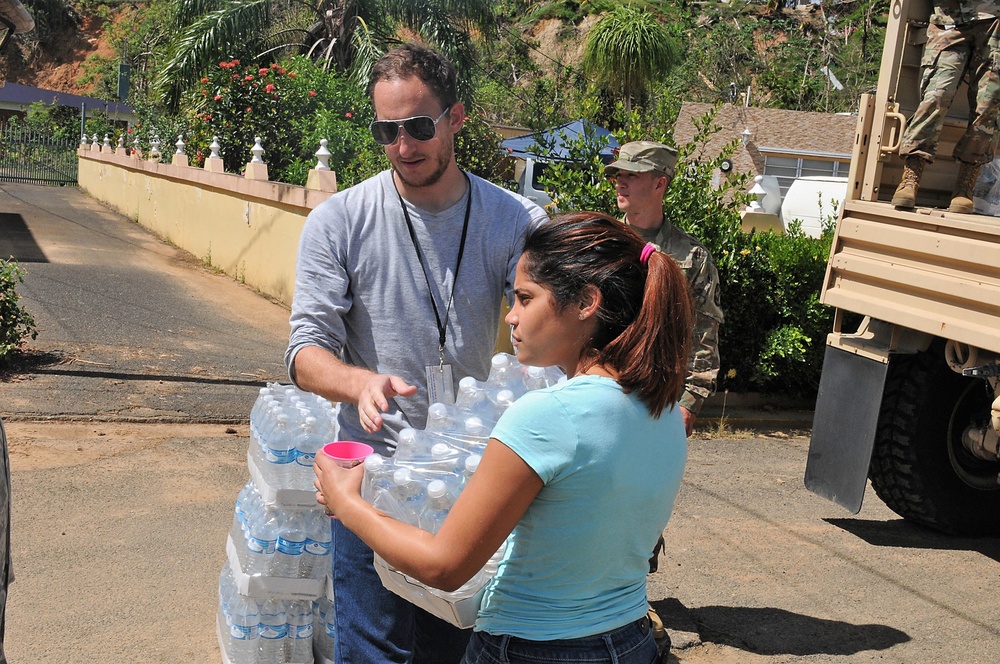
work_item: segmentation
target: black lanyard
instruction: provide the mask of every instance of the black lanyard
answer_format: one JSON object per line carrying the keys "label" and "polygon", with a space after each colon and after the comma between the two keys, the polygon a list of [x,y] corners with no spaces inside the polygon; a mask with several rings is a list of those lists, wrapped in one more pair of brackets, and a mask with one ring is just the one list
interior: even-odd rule
{"label": "black lanyard", "polygon": [[439,349],[440,365],[443,365],[447,323],[458,279],[458,275],[464,251],[470,217],[472,194],[471,182],[467,174],[463,171],[468,186],[468,195],[460,243],[453,280],[452,290],[448,298],[444,319],[441,318],[431,287],[430,280],[419,243],[416,236],[407,207],[397,187],[396,190],[404,216],[408,231],[424,276],[437,326],[439,337]]}

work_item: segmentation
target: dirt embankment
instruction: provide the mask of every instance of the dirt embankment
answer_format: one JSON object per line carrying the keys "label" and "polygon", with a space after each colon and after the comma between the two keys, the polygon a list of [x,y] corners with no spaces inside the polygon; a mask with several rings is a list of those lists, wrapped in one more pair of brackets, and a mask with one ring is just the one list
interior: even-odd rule
{"label": "dirt embankment", "polygon": [[49,36],[43,41],[34,41],[30,32],[27,39],[32,46],[22,43],[12,45],[12,52],[0,57],[0,81],[7,81],[54,91],[86,95],[94,91],[95,82],[84,82],[88,60],[113,59],[116,53],[105,36],[105,22],[100,18],[89,16],[81,16],[77,26],[68,26]]}

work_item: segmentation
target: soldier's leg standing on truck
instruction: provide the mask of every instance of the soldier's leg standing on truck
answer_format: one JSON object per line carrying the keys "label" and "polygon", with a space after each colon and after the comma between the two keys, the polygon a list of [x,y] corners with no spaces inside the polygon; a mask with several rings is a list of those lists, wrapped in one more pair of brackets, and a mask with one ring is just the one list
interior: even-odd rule
{"label": "soldier's leg standing on truck", "polygon": [[967,129],[957,144],[953,154],[961,165],[949,211],[962,213],[974,213],[973,190],[982,165],[993,160],[994,152],[994,139],[1000,107],[1000,18],[977,23],[975,40],[969,64],[969,99],[970,117]]}
{"label": "soldier's leg standing on truck", "polygon": [[932,23],[928,25],[926,42],[922,59],[921,100],[906,129],[899,152],[905,161],[903,175],[892,199],[893,206],[910,209],[914,207],[924,165],[934,159],[942,126],[963,76],[969,74],[969,124],[953,153],[960,166],[949,210],[953,212],[973,213],[972,193],[981,165],[992,160],[994,135],[1000,106],[1000,19],[992,18],[973,22],[960,26],[939,26]]}

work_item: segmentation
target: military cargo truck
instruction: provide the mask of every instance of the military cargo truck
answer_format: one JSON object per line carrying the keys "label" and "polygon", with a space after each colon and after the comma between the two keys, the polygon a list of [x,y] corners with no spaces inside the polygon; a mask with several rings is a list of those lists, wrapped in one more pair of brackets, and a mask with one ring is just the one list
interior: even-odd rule
{"label": "military cargo truck", "polygon": [[902,517],[944,532],[966,535],[1000,534],[1000,455],[997,448],[1000,425],[1000,218],[981,214],[958,214],[947,211],[959,168],[950,153],[968,123],[967,84],[963,83],[947,116],[936,159],[925,167],[915,210],[895,209],[890,202],[903,170],[898,151],[903,128],[919,102],[922,48],[933,3],[925,0],[892,0],[877,91],[861,97],[846,200],[836,230],[820,300],[836,309],[834,330],[828,337],[805,476],[806,488],[857,513],[861,507],[868,478],[877,496]]}

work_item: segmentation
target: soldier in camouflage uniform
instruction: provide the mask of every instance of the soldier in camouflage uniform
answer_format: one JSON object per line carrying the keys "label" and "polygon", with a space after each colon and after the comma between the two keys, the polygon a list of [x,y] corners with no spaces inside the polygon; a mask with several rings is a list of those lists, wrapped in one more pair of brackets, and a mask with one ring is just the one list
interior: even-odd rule
{"label": "soldier in camouflage uniform", "polygon": [[968,127],[952,153],[961,166],[949,210],[960,213],[973,213],[972,191],[982,164],[990,162],[994,155],[994,136],[1000,108],[1000,0],[939,0],[930,19],[922,60],[921,100],[905,131],[899,152],[905,160],[904,174],[892,200],[893,205],[906,209],[914,208],[923,166],[934,159],[943,123],[963,76],[968,74],[970,115]]}
{"label": "soldier in camouflage uniform", "polygon": [[[687,378],[680,405],[687,434],[691,434],[696,417],[705,399],[714,393],[719,369],[718,333],[724,317],[721,309],[719,279],[713,256],[702,243],[664,219],[663,199],[675,171],[677,156],[676,150],[661,143],[638,141],[625,144],[619,150],[617,160],[605,167],[604,171],[607,176],[615,178],[618,208],[626,214],[623,221],[638,231],[646,241],[653,243],[676,260],[687,278],[693,298],[695,321]],[[670,639],[656,611],[650,606],[648,614],[660,654],[660,662],[666,663],[670,647]],[[650,573],[655,572],[664,543],[662,534],[650,558]]]}
{"label": "soldier in camouflage uniform", "polygon": [[605,174],[616,178],[618,208],[625,213],[624,221],[640,233],[646,241],[653,243],[677,261],[687,277],[693,297],[696,316],[688,375],[680,403],[687,433],[691,434],[695,419],[705,399],[714,393],[719,369],[718,333],[724,317],[721,309],[719,279],[714,260],[706,247],[693,237],[663,219],[663,198],[674,174],[677,152],[664,144],[645,141],[626,143],[620,148],[617,160],[604,168]]}

